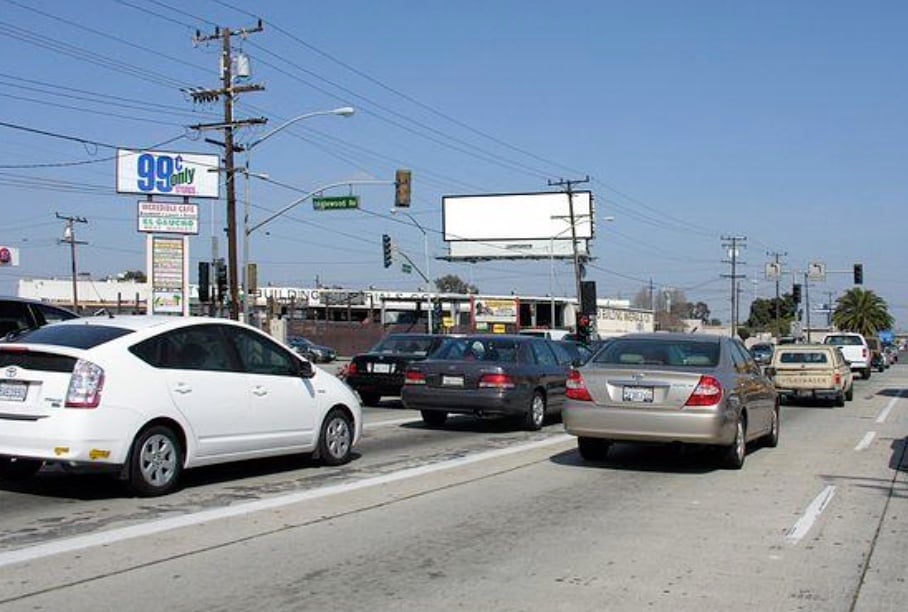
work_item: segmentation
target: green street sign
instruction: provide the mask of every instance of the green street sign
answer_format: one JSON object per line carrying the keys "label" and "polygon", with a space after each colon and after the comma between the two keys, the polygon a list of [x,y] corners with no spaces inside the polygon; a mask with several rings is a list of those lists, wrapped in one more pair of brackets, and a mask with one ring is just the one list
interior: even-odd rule
{"label": "green street sign", "polygon": [[406,263],[402,263],[401,268],[402,272],[403,272],[408,274],[412,272],[412,268],[410,264]]}
{"label": "green street sign", "polygon": [[359,209],[359,196],[354,196],[323,197],[313,197],[313,204],[314,210],[336,210]]}

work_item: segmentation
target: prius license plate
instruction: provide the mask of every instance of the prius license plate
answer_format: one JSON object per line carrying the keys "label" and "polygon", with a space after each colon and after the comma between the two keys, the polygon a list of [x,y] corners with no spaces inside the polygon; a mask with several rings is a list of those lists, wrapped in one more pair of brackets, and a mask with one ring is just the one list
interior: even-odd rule
{"label": "prius license plate", "polygon": [[623,389],[623,401],[628,402],[651,403],[653,402],[653,387],[629,386],[625,386]]}
{"label": "prius license plate", "polygon": [[27,383],[18,381],[0,381],[0,400],[11,401],[23,401],[26,399],[28,387]]}

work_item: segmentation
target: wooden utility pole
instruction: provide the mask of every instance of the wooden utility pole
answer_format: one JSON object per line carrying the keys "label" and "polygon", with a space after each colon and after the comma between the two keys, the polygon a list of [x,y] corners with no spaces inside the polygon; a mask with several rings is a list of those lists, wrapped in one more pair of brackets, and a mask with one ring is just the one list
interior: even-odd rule
{"label": "wooden utility pole", "polygon": [[738,288],[737,281],[747,277],[737,273],[737,266],[744,264],[738,258],[738,249],[745,246],[746,237],[738,236],[722,236],[723,243],[722,246],[728,249],[730,259],[723,262],[731,264],[731,274],[727,275],[723,274],[722,277],[731,278],[731,337],[737,336],[738,318]]}
{"label": "wooden utility pole", "polygon": [[[589,175],[583,179],[575,180],[568,180],[560,179],[556,181],[549,180],[547,185],[551,186],[564,187],[564,191],[568,197],[569,209],[569,218],[572,242],[572,251],[575,280],[575,288],[577,300],[577,312],[580,312],[582,303],[581,286],[582,275],[580,258],[577,247],[576,220],[573,201],[574,185],[589,182]],[[594,220],[590,219],[591,227]],[[592,214],[592,207],[589,213]]]}
{"label": "wooden utility pole", "polygon": [[230,319],[239,320],[239,297],[237,239],[235,174],[234,152],[241,149],[234,144],[234,130],[240,126],[267,123],[265,118],[246,119],[238,121],[234,119],[234,106],[235,98],[239,93],[264,90],[264,86],[254,84],[239,86],[234,85],[233,60],[231,45],[231,36],[238,35],[242,37],[264,30],[260,19],[257,26],[234,31],[228,28],[216,28],[212,35],[203,35],[198,30],[193,40],[197,43],[220,39],[222,43],[221,69],[222,85],[220,89],[214,90],[193,89],[188,91],[195,102],[212,102],[224,97],[224,119],[222,123],[200,124],[191,127],[197,130],[224,130],[224,143],[206,139],[210,142],[224,147],[224,171],[226,175],[228,262],[228,278],[230,302]]}
{"label": "wooden utility pole", "polygon": [[74,223],[88,223],[87,219],[83,217],[61,215],[60,213],[55,213],[57,219],[66,221],[66,225],[64,231],[64,237],[58,242],[70,244],[71,266],[72,292],[72,304],[73,312],[78,313],[79,305],[78,301],[77,280],[77,271],[76,244],[87,244],[87,242],[76,240],[75,233]]}

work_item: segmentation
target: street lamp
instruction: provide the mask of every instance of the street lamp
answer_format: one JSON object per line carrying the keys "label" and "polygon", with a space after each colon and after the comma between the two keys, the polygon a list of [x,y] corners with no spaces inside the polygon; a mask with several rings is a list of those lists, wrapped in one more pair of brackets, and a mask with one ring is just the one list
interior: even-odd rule
{"label": "street lamp", "polygon": [[429,266],[428,234],[425,228],[409,213],[398,208],[391,208],[391,214],[402,214],[408,218],[420,231],[423,235],[424,249],[424,272],[422,275],[427,285],[428,308],[427,332],[432,334],[433,326],[433,302]]}
{"label": "street lamp", "polygon": [[[340,107],[330,110],[309,112],[290,119],[250,143],[243,146],[245,154],[245,186],[243,252],[242,281],[243,289],[242,306],[244,322],[249,323],[250,316],[248,282],[249,248],[249,235],[251,231],[249,227],[250,203],[249,193],[250,163],[250,151],[254,148],[277,133],[298,122],[309,118],[326,115],[334,115],[344,117],[351,117],[355,112],[354,107]],[[268,175],[259,175],[259,178],[266,177]]]}

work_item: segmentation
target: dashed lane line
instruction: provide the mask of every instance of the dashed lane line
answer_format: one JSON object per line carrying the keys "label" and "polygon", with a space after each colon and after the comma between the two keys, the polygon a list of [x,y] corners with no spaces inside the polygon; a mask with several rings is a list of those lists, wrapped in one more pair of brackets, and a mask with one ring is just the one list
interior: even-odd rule
{"label": "dashed lane line", "polygon": [[785,533],[785,540],[791,544],[797,544],[808,533],[819,517],[831,501],[835,493],[836,487],[830,484],[813,500],[799,520]]}

